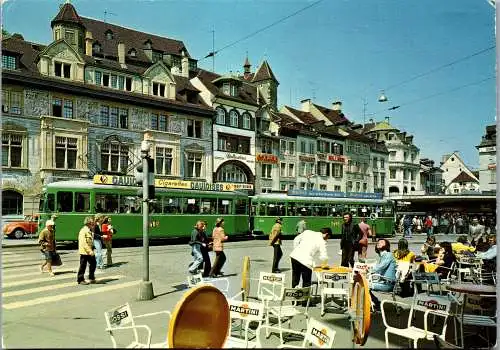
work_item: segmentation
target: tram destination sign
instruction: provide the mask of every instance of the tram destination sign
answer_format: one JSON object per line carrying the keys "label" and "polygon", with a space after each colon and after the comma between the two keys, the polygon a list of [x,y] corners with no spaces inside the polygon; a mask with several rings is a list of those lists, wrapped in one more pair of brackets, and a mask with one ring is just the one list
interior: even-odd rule
{"label": "tram destination sign", "polygon": [[287,194],[290,196],[318,197],[327,198],[348,198],[369,199],[383,199],[383,193],[376,193],[354,192],[328,191],[303,190],[297,189],[295,190],[289,190]]}
{"label": "tram destination sign", "polygon": [[[218,183],[209,183],[201,181],[190,181],[167,179],[161,179],[155,178],[155,187],[160,188],[187,189],[221,192],[221,191],[230,192],[240,190],[253,190],[253,184],[241,183],[226,183],[222,182]],[[137,184],[134,176],[125,176],[103,175],[94,175],[93,180],[94,184],[126,186],[137,186]]]}

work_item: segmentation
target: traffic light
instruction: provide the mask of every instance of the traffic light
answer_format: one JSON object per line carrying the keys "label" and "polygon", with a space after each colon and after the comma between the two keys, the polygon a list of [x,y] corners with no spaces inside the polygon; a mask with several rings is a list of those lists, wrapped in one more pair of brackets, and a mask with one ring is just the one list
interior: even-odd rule
{"label": "traffic light", "polygon": [[[136,168],[135,178],[137,186],[141,187],[136,194],[144,199],[153,200],[155,197],[154,174],[154,159],[145,156],[142,160],[142,164],[139,164]],[[147,198],[144,198],[144,192],[146,186],[147,188]],[[147,169],[147,173],[143,172],[145,167]]]}

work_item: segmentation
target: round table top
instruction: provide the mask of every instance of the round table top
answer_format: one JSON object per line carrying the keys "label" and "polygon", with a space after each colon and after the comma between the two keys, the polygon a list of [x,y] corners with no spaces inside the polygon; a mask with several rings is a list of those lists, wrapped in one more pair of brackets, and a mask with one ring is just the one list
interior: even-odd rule
{"label": "round table top", "polygon": [[483,285],[463,283],[458,283],[456,284],[447,285],[447,289],[451,291],[462,293],[478,295],[496,295],[496,286],[490,285]]}
{"label": "round table top", "polygon": [[312,270],[315,272],[332,273],[343,273],[352,272],[352,269],[347,267],[339,266],[329,266],[325,268],[321,267],[316,267]]}

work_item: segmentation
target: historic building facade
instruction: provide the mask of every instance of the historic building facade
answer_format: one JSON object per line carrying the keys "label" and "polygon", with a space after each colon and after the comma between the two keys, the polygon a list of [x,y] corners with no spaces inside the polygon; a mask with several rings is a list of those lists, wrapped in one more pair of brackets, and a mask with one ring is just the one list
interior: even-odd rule
{"label": "historic building facade", "polygon": [[392,195],[396,196],[408,194],[417,195],[423,193],[420,186],[421,182],[420,177],[420,150],[413,142],[413,136],[407,134],[390,125],[388,118],[380,122],[371,122],[365,125],[361,130],[362,133],[373,140],[384,142],[389,153],[388,164],[388,175],[387,180],[388,184],[388,196]]}
{"label": "historic building facade", "polygon": [[37,211],[39,194],[43,183],[74,178],[88,178],[97,173],[131,175],[140,158],[140,143],[145,138],[151,141],[150,155],[155,159],[155,172],[157,177],[177,179],[194,179],[206,182],[212,182],[212,118],[215,112],[201,101],[198,90],[189,82],[190,75],[195,74],[196,64],[182,42],[153,35],[79,16],[71,4],[65,3],[51,23],[53,40],[48,46],[27,42],[18,33],[2,41],[3,66],[2,147],[2,187],[5,197],[3,214]]}
{"label": "historic building facade", "polygon": [[497,184],[496,176],[496,125],[490,125],[486,127],[485,133],[482,137],[481,143],[477,147],[479,154],[479,187],[481,192],[492,193],[496,193],[496,182]]}

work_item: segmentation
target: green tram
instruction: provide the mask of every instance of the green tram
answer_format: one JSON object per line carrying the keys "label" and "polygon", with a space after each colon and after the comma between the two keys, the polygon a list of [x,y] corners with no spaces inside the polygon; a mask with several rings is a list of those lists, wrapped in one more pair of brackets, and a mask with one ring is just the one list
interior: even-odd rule
{"label": "green tram", "polygon": [[322,227],[330,227],[335,236],[340,236],[344,212],[352,212],[354,222],[359,222],[359,217],[367,216],[367,222],[374,230],[377,237],[386,237],[394,235],[394,225],[395,219],[393,202],[386,199],[329,198],[321,197],[292,196],[284,194],[261,194],[251,197],[251,221],[250,226],[254,236],[268,235],[277,217],[283,217],[282,230],[284,235],[295,235],[296,226],[301,218],[305,218],[307,229],[319,231]]}
{"label": "green tram", "polygon": [[[112,222],[117,232],[113,239],[135,239],[142,238],[142,199],[137,196],[138,187],[102,184],[95,184],[90,180],[72,180],[51,183],[45,186],[40,205],[40,215],[39,230],[45,227],[45,223],[51,216],[56,215],[57,241],[77,241],[79,232],[86,216],[102,213],[112,218]],[[156,200],[150,203],[150,219],[149,238],[172,238],[189,237],[197,220],[206,220],[208,225],[207,232],[214,228],[216,217],[223,217],[225,222],[225,231],[230,235],[249,235],[248,194],[240,192],[220,192],[184,189],[156,188],[155,194]]]}

